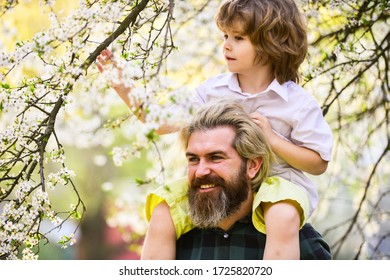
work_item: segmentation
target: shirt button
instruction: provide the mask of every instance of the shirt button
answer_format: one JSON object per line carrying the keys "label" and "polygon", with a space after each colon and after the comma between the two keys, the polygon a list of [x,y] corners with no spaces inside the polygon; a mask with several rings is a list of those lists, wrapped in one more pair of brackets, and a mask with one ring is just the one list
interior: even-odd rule
{"label": "shirt button", "polygon": [[223,237],[226,238],[230,237],[229,236],[229,234],[228,233],[224,233]]}

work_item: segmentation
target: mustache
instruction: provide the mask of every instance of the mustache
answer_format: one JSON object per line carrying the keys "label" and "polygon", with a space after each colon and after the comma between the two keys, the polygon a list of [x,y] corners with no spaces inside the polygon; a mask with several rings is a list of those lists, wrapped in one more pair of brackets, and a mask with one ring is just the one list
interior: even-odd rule
{"label": "mustache", "polygon": [[222,186],[226,184],[225,180],[218,176],[208,176],[210,175],[206,176],[195,178],[191,181],[191,187],[196,188],[201,186],[202,185],[206,185],[211,184],[216,185],[220,185]]}

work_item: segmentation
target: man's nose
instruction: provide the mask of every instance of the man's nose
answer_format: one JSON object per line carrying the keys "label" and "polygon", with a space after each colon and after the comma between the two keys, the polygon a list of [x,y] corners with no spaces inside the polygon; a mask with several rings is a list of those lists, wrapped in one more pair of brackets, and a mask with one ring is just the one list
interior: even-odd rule
{"label": "man's nose", "polygon": [[205,176],[210,174],[211,172],[210,168],[207,162],[202,160],[201,160],[198,165],[196,170],[195,175],[197,178]]}

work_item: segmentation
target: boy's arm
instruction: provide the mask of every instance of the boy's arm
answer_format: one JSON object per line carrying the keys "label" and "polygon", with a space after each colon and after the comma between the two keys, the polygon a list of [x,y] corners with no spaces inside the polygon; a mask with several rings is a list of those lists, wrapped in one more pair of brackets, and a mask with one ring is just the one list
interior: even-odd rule
{"label": "boy's arm", "polygon": [[328,166],[328,162],[322,159],[320,155],[316,152],[310,149],[304,147],[298,146],[284,139],[278,135],[273,131],[271,126],[267,118],[256,112],[251,114],[251,116],[254,121],[264,132],[274,153],[290,165],[295,168],[314,175],[319,175],[325,172]]}
{"label": "boy's arm", "polygon": [[129,95],[131,92],[131,88],[124,85],[122,81],[122,69],[118,67],[113,59],[113,55],[111,51],[107,49],[104,49],[97,58],[96,63],[97,63],[97,67],[102,74],[106,70],[109,65],[113,65],[114,69],[118,72],[120,79],[120,83],[116,84],[112,84],[111,87],[115,90],[118,95],[137,117],[140,121],[144,122],[145,118],[145,114],[143,109],[142,104],[136,103],[132,104],[131,99],[130,101]]}
{"label": "boy's arm", "polygon": [[[98,70],[102,73],[105,71],[107,66],[113,63],[115,63],[113,60],[113,55],[111,51],[107,49],[104,49],[97,58],[96,63]],[[140,104],[133,104],[138,106],[133,106],[130,101],[129,94],[131,92],[131,88],[127,87],[126,88],[122,82],[120,83],[111,85],[112,87],[117,93],[124,102],[129,108],[136,107],[138,108]],[[120,77],[121,75],[121,69],[116,66],[116,64],[114,64],[114,66],[118,72]]]}
{"label": "boy's arm", "polygon": [[142,252],[141,259],[146,260],[174,260],[176,257],[176,234],[172,219],[170,214],[170,210],[168,205],[164,202],[157,205],[152,214],[148,230],[145,239]]}
{"label": "boy's arm", "polygon": [[[131,93],[131,88],[127,87],[122,83],[117,84],[113,84],[111,87],[115,90],[118,95],[129,108],[132,112],[140,121],[144,123],[146,114],[142,103],[132,103],[128,95]],[[97,58],[97,66],[100,72],[104,73],[106,66],[113,63],[113,55],[111,51],[107,49],[104,49]],[[179,129],[175,126],[166,124],[161,126],[156,132],[158,135],[162,135],[172,133],[177,131]],[[121,69],[114,65],[119,73],[120,78],[121,76]]]}
{"label": "boy's arm", "polygon": [[274,203],[261,203],[261,207],[264,214],[264,218],[266,227],[266,244],[263,259],[266,260],[274,260],[278,259],[287,260],[300,260],[299,232],[301,211],[298,209],[301,209],[297,202],[290,200],[285,200]]}
{"label": "boy's arm", "polygon": [[275,134],[276,135],[269,140],[271,147],[275,154],[277,155],[286,162],[293,167],[313,175],[319,175],[325,172],[328,166],[328,162],[322,159],[320,155],[316,152],[307,148],[296,145],[286,140]]}

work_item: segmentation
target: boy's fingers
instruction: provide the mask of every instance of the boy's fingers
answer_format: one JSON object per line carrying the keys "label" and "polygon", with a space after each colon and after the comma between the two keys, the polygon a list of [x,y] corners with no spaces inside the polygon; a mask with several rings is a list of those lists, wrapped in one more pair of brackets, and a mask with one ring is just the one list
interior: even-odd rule
{"label": "boy's fingers", "polygon": [[113,57],[113,55],[111,51],[107,49],[106,49],[102,51],[101,54],[106,60],[111,60]]}
{"label": "boy's fingers", "polygon": [[112,54],[110,50],[106,49],[104,49],[101,53],[107,56],[111,56]]}
{"label": "boy's fingers", "polygon": [[100,64],[101,67],[113,63],[112,59],[110,58],[112,57],[102,56],[104,55],[99,55],[97,58],[98,65]]}

